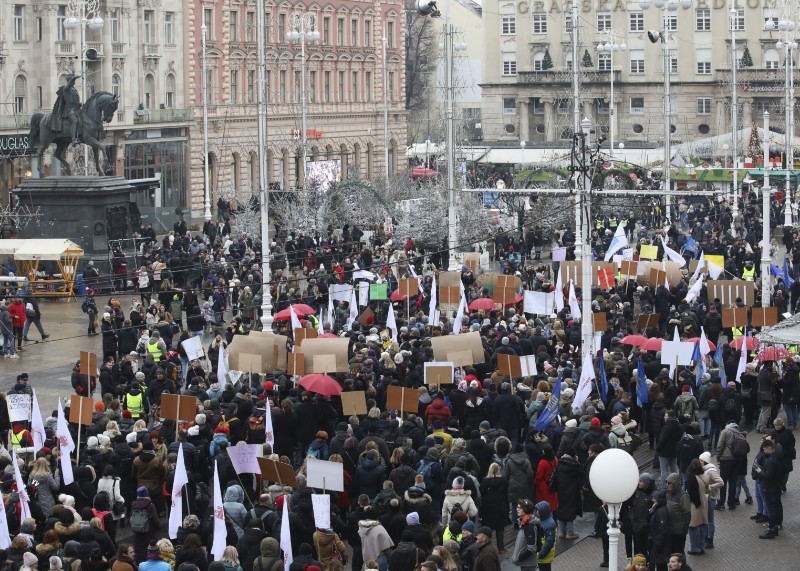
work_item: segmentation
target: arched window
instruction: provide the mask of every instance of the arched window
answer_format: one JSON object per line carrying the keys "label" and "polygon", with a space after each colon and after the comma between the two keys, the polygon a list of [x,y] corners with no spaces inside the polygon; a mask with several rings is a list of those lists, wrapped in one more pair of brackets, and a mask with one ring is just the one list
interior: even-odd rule
{"label": "arched window", "polygon": [[170,73],[166,75],[165,86],[165,106],[168,108],[174,108],[176,104],[175,98],[176,94],[176,87],[175,76]]}
{"label": "arched window", "polygon": [[119,74],[113,74],[111,82],[111,91],[113,95],[120,96],[121,90],[121,80]]}
{"label": "arched window", "polygon": [[374,148],[372,143],[368,143],[366,153],[366,175],[368,180],[372,180],[373,176],[373,161],[374,151],[373,153]]}
{"label": "arched window", "polygon": [[144,87],[144,105],[146,109],[152,109],[155,99],[155,83],[154,78],[152,74],[148,74],[145,78]]}
{"label": "arched window", "polygon": [[26,112],[27,106],[27,81],[24,75],[18,75],[15,80],[15,84],[14,93],[15,113],[21,114]]}

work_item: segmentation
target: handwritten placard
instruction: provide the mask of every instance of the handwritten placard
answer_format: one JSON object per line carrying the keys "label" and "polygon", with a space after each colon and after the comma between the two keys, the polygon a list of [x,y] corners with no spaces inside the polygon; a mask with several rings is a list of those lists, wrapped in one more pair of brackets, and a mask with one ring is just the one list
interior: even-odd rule
{"label": "handwritten placard", "polygon": [[8,394],[6,397],[8,408],[10,422],[26,421],[30,421],[31,415],[32,398],[31,395],[23,394]]}
{"label": "handwritten placard", "polygon": [[249,444],[247,445],[237,445],[228,448],[228,454],[235,471],[238,473],[252,473],[259,474],[261,471],[258,460],[260,452],[262,447],[257,444]]}
{"label": "handwritten placard", "polygon": [[315,525],[316,528],[325,530],[326,529],[330,529],[331,524],[330,503],[330,495],[326,494],[312,494],[312,503]]}

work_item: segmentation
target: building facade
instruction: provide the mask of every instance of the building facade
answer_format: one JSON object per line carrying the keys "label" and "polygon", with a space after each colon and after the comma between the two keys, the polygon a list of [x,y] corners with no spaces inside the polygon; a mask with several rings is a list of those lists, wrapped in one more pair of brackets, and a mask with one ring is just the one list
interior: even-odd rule
{"label": "building facade", "polygon": [[[786,35],[777,29],[778,20],[798,20],[797,6],[787,12],[786,3],[773,0],[738,1],[731,16],[732,0],[694,0],[692,7],[684,10],[677,2],[665,15],[660,8],[643,9],[640,3],[611,0],[578,0],[578,26],[573,27],[570,0],[500,0],[496,10],[484,10],[485,54],[482,93],[482,137],[488,142],[511,144],[526,141],[542,145],[569,144],[573,127],[572,67],[577,65],[582,83],[579,97],[580,117],[587,117],[608,137],[613,122],[615,147],[619,142],[629,146],[663,145],[665,134],[664,68],[669,69],[672,143],[685,142],[730,132],[733,89],[731,27],[735,29],[735,50],[737,63],[738,128],[748,128],[769,110],[772,129],[781,132],[785,129],[785,89]],[[572,29],[578,30],[578,62],[572,62]],[[596,49],[605,42],[625,48],[610,52]],[[610,112],[612,76],[615,114]],[[748,143],[739,141],[739,151]],[[724,150],[714,150],[721,159]],[[769,31],[771,21],[776,29]]]}
{"label": "building facade", "polygon": [[[267,179],[271,188],[288,190],[302,185],[304,178],[303,155],[309,161],[340,160],[342,175],[376,181],[384,176],[384,79],[386,83],[388,114],[388,162],[390,175],[401,168],[405,150],[406,122],[403,89],[405,72],[403,3],[399,0],[349,0],[315,3],[266,1]],[[206,81],[208,114],[209,182],[212,203],[220,197],[244,199],[258,189],[257,124],[257,38],[255,2],[193,0],[187,22],[187,41],[190,48],[186,63],[188,74],[187,95],[193,104],[195,121],[192,130],[190,204],[194,215],[203,207],[204,195],[202,38],[201,25],[206,21]],[[317,42],[305,41],[305,78],[301,68],[302,45],[289,39],[301,24],[320,34]],[[305,104],[307,130],[305,154],[302,147],[302,111]],[[384,78],[383,39],[386,53]],[[305,102],[302,96],[305,80]]]}
{"label": "building facade", "polygon": [[[80,25],[72,30],[64,24],[71,15],[65,0],[11,0],[0,3],[0,188],[3,203],[7,203],[10,192],[24,176],[33,176],[27,144],[31,114],[38,112],[49,112],[54,104],[58,87],[64,83],[68,72],[82,75],[84,57],[86,74],[75,84],[83,101],[97,90],[119,94],[120,103],[113,121],[107,125],[105,143],[109,145],[113,172],[131,179],[162,177],[161,192],[138,197],[144,218],[161,218],[157,206],[170,213],[163,223],[167,226],[175,208],[186,204],[189,175],[189,127],[192,117],[185,88],[186,79],[184,22],[187,15],[186,3],[181,0],[102,0],[97,14],[85,13],[86,19],[102,18],[102,26],[86,26],[82,42]],[[83,163],[77,156],[83,149],[75,146],[68,153],[75,172],[82,173]],[[59,174],[47,155],[44,174]],[[80,21],[82,13],[73,14]]]}

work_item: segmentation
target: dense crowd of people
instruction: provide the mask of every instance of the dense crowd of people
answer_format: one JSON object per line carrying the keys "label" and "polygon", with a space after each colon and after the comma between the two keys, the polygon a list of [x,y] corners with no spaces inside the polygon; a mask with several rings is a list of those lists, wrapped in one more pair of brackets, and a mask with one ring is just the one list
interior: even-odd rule
{"label": "dense crowd of people", "polygon": [[[793,466],[800,381],[800,357],[756,362],[756,351],[731,342],[744,335],[738,327],[722,327],[722,301],[709,298],[705,285],[689,296],[697,278],[685,267],[680,282],[657,286],[618,275],[609,288],[591,287],[593,313],[605,313],[607,325],[595,348],[582,347],[581,324],[556,265],[546,259],[553,244],[565,246],[574,260],[574,233],[500,233],[489,247],[494,261],[508,261],[526,290],[552,292],[561,299],[551,314],[526,314],[521,303],[488,310],[466,310],[458,323],[450,310],[432,314],[433,283],[448,258],[447,251],[421,253],[412,242],[396,246],[380,225],[366,232],[349,226],[320,233],[286,232],[271,245],[270,280],[263,275],[258,240],[229,235],[220,221],[194,236],[181,223],[161,241],[146,238],[135,272],[121,271],[123,253],[108,281],[94,271],[83,272],[90,290],[82,304],[89,336],[101,335],[102,361],[97,375],[84,375],[77,361],[71,376],[75,394],[97,398],[90,426],[81,429],[80,457],[73,457],[74,482],[66,485],[60,463],[56,410],[45,421],[45,443],[35,451],[31,424],[9,421],[6,403],[0,403],[0,430],[10,449],[0,449],[8,544],[0,550],[0,570],[283,571],[285,538],[291,538],[291,571],[336,571],[343,568],[403,571],[499,571],[503,552],[523,570],[551,570],[559,546],[577,541],[576,520],[592,521],[601,567],[609,566],[608,512],[587,478],[596,457],[609,448],[624,449],[652,468],[641,474],[636,492],[621,508],[619,520],[630,570],[690,569],[715,543],[715,516],[755,501],[762,539],[779,538],[783,520],[781,497]],[[343,392],[365,391],[368,414],[352,415],[342,409],[341,397],[310,393],[283,371],[237,374],[224,365],[225,349],[261,326],[264,288],[269,287],[274,313],[303,302],[315,311],[300,314],[305,326],[348,339],[349,372],[334,375]],[[631,244],[656,244],[660,260],[669,246],[691,260],[701,253],[725,255],[725,271],[737,279],[756,279],[759,216],[749,199],[736,219],[724,205],[687,205],[675,226],[657,232],[633,216],[596,219],[591,247],[601,259],[621,224]],[[431,339],[456,333],[478,333],[484,355],[447,385],[424,385],[424,364],[434,360]],[[689,366],[662,365],[660,352],[641,350],[627,341],[642,314],[660,315],[643,333],[647,338],[703,337],[720,347]],[[382,283],[394,294],[400,278],[419,278],[419,293],[407,299],[368,301],[373,317],[353,320],[348,302],[340,301],[329,315],[328,300],[333,284]],[[258,444],[265,457],[292,465],[297,475],[296,488],[235,471],[228,450],[241,444]],[[312,495],[324,492],[307,485],[307,458],[343,464],[344,491],[330,492],[330,528],[316,527]],[[189,478],[183,496],[189,511],[175,535],[164,531],[180,448]],[[212,561],[214,471],[222,484],[227,547],[219,561]],[[194,420],[177,424],[159,415],[164,393],[197,397]],[[464,265],[459,268],[467,304],[493,295],[480,269]],[[797,304],[800,294],[790,270],[776,279],[772,300],[783,315]],[[505,355],[535,356],[536,374],[514,379],[499,372],[498,359]],[[419,404],[414,412],[388,409],[386,392],[394,385],[417,390]],[[577,394],[584,371],[582,351],[591,351],[594,382],[589,394]],[[190,359],[183,343],[196,335],[204,340],[205,358]],[[31,393],[27,375],[22,375],[3,398]],[[120,292],[103,301],[92,290],[125,289],[131,281],[136,297]],[[796,231],[783,229],[788,255],[798,255]],[[751,451],[742,426],[763,433],[757,449]],[[290,320],[275,321],[273,330],[293,337]],[[267,408],[274,428],[269,439],[264,426]],[[393,311],[397,336],[386,322]],[[68,423],[75,441],[79,426]],[[14,341],[21,326],[11,323]]]}

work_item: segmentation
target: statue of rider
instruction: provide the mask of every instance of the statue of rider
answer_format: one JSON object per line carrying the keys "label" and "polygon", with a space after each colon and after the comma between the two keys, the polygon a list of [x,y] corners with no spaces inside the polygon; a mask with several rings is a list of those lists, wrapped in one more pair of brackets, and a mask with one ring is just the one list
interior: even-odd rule
{"label": "statue of rider", "polygon": [[79,94],[77,90],[74,86],[75,82],[80,77],[70,73],[66,75],[66,83],[57,90],[57,98],[52,111],[52,130],[55,132],[63,132],[63,120],[66,119],[69,127],[69,133],[71,137],[71,144],[79,144],[79,120],[78,116],[81,108],[81,103]]}

